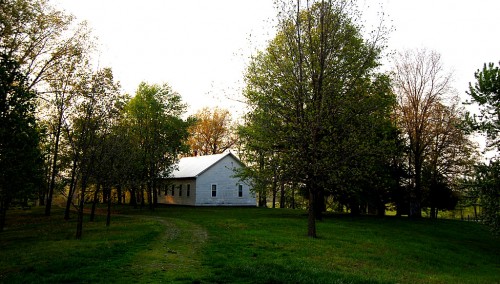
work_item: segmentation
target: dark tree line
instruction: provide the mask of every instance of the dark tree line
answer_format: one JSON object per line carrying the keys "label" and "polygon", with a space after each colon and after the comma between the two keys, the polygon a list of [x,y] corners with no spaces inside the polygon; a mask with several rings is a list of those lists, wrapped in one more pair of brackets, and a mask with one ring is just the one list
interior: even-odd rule
{"label": "dark tree line", "polygon": [[298,204],[307,207],[309,211],[308,236],[316,237],[315,222],[325,210],[347,210],[353,214],[372,213],[383,215],[388,207],[393,207],[399,215],[407,214],[412,217],[421,217],[423,209],[430,209],[429,216],[436,218],[439,210],[454,209],[460,194],[459,190],[462,176],[471,170],[474,163],[474,147],[463,129],[463,112],[450,85],[451,78],[442,65],[439,54],[423,50],[407,51],[395,55],[393,72],[387,74],[378,72],[387,33],[382,26],[366,37],[356,7],[352,1],[285,1],[278,3],[279,8],[277,32],[266,48],[253,57],[245,75],[247,87],[244,92],[250,111],[245,118],[246,122],[239,130],[244,159],[250,166],[239,176],[251,180],[259,197],[259,205],[266,206],[270,197],[273,208],[279,192],[280,205],[294,207]]}
{"label": "dark tree line", "polygon": [[26,204],[37,196],[39,204],[45,206],[45,215],[51,215],[54,196],[66,197],[65,219],[69,219],[73,210],[77,212],[77,238],[81,238],[83,229],[83,214],[85,205],[92,202],[91,219],[95,216],[96,204],[100,201],[108,203],[107,222],[109,226],[111,201],[125,202],[124,197],[128,195],[130,203],[144,205],[146,201],[153,209],[158,188],[156,181],[160,173],[165,175],[180,153],[187,152],[188,127],[193,123],[193,119],[181,120],[186,108],[179,95],[166,84],[160,85],[141,83],[134,97],[123,95],[109,68],[95,69],[91,64],[95,43],[91,31],[84,22],[78,24],[74,17],[56,9],[46,0],[2,0],[0,11],[1,92],[0,172],[0,220],[3,229],[7,207],[13,202]]}
{"label": "dark tree line", "polygon": [[182,119],[187,107],[169,85],[141,83],[133,96],[123,95],[109,68],[97,69],[91,65],[95,42],[91,32],[84,22],[78,24],[74,17],[57,10],[44,0],[5,0],[0,7],[0,77],[0,229],[4,227],[7,208],[13,204],[27,204],[34,199],[44,207],[46,216],[51,215],[54,196],[65,197],[65,220],[77,212],[77,239],[82,237],[84,208],[91,203],[91,221],[95,218],[97,203],[107,203],[107,226],[110,222],[111,202],[124,203],[154,209],[160,188],[158,179],[166,175],[179,156],[192,152],[207,154],[237,147],[242,160],[249,166],[237,174],[252,183],[260,206],[303,208],[308,210],[308,236],[317,237],[316,222],[325,211],[347,211],[354,215],[366,213],[384,215],[387,209],[394,209],[398,214],[419,218],[425,210],[434,219],[440,210],[453,209],[458,202],[467,198],[483,206],[483,220],[498,231],[499,217],[498,162],[495,158],[488,164],[477,164],[474,146],[467,134],[481,132],[487,135],[489,148],[498,150],[498,123],[499,68],[491,64],[476,72],[477,83],[470,86],[469,94],[481,113],[465,115],[450,83],[452,78],[443,66],[438,53],[425,50],[404,51],[394,55],[392,72],[380,72],[388,31],[383,24],[368,34],[354,2],[345,0],[303,1],[277,1],[278,16],[275,36],[264,49],[252,57],[244,76],[246,84],[244,91],[249,110],[235,135],[228,111],[204,109],[192,118]]}
{"label": "dark tree line", "polygon": [[0,233],[4,228],[5,224],[6,212],[11,203],[15,201],[27,206],[28,199],[33,198],[33,194],[41,184],[42,174],[42,158],[38,146],[40,134],[34,115],[36,94],[29,90],[29,83],[21,71],[19,64],[7,55],[1,52],[0,57]]}

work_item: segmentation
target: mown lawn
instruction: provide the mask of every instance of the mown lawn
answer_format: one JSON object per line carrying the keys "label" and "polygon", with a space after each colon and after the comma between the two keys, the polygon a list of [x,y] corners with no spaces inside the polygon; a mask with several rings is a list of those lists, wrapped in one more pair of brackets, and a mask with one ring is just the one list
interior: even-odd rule
{"label": "mown lawn", "polygon": [[84,223],[84,235],[81,241],[74,240],[75,223],[62,221],[62,212],[55,212],[51,218],[42,217],[42,210],[8,212],[8,229],[0,235],[0,283],[99,283],[358,283],[500,283],[500,242],[481,225],[471,222],[443,220],[410,220],[403,218],[352,217],[341,215],[326,216],[323,221],[318,222],[318,239],[306,238],[306,213],[298,210],[247,208],[197,208],[177,207],[159,208],[153,212],[116,206],[114,211],[121,214],[113,217],[111,227],[106,229],[103,215],[95,223]]}

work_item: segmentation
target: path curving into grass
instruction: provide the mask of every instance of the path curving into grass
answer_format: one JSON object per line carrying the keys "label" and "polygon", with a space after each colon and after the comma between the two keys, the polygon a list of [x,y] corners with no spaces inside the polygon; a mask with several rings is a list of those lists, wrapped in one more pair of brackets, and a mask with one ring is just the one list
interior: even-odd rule
{"label": "path curving into grass", "polygon": [[207,276],[209,272],[202,264],[202,250],[208,238],[208,233],[202,226],[182,219],[156,216],[136,215],[128,216],[134,218],[140,221],[153,221],[160,227],[162,232],[148,243],[146,247],[136,253],[127,267],[126,271],[120,279],[114,279],[117,283],[130,281],[135,282],[147,282],[152,281],[156,283],[166,282],[171,283],[192,283],[201,282],[201,279]]}
{"label": "path curving into grass", "polygon": [[306,238],[307,217],[301,210],[278,210],[259,208],[199,208],[171,207],[159,208],[153,211],[136,209],[126,206],[116,206],[110,227],[105,227],[105,216],[98,215],[95,222],[85,220],[83,238],[75,241],[76,220],[62,221],[63,210],[56,211],[49,219],[43,215],[43,207],[25,211],[10,211],[7,230],[0,235],[0,283],[256,283],[486,283],[500,283],[500,243],[481,224],[449,220],[411,220],[400,218],[353,217],[344,215],[327,215],[318,225],[319,239]]}

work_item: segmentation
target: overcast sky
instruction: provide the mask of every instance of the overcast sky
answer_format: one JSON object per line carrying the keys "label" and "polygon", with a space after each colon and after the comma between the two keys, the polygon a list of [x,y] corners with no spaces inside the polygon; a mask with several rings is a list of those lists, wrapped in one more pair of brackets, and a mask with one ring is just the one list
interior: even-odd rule
{"label": "overcast sky", "polygon": [[[245,107],[236,101],[241,99],[242,76],[249,57],[257,49],[261,49],[272,35],[272,19],[276,16],[272,0],[192,0],[188,1],[152,0],[123,0],[119,1],[103,0],[53,0],[56,6],[73,14],[80,20],[87,20],[99,40],[101,53],[99,61],[100,67],[112,67],[116,79],[120,81],[124,91],[132,95],[141,81],[152,83],[167,83],[180,94],[189,106],[189,114],[203,107],[223,106],[230,109],[237,117]],[[388,51],[396,51],[408,48],[429,48],[441,53],[444,65],[455,73],[454,85],[458,92],[463,94],[477,69],[482,67],[484,62],[500,62],[500,45],[499,26],[500,0],[359,0],[358,4],[370,24],[382,4],[385,19],[396,29],[390,35]]]}

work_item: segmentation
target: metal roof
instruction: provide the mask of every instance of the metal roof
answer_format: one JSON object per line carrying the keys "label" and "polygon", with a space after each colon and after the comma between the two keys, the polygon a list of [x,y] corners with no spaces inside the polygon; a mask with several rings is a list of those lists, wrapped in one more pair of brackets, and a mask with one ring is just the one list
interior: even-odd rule
{"label": "metal roof", "polygon": [[240,161],[230,152],[226,152],[226,153],[210,155],[190,157],[185,157],[180,159],[178,163],[174,166],[174,170],[172,172],[169,177],[172,178],[193,178],[198,176],[212,166],[222,159],[226,156],[230,155],[238,161]]}

